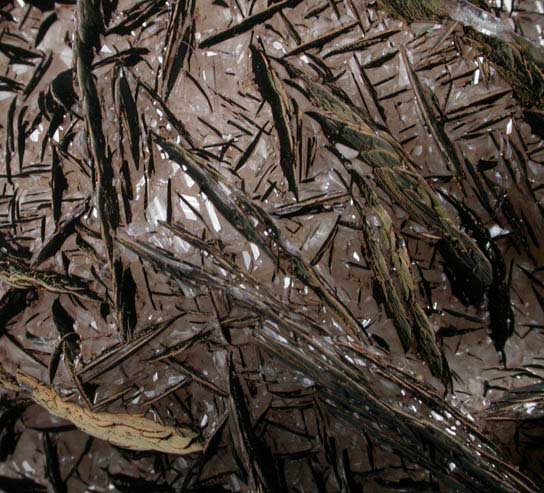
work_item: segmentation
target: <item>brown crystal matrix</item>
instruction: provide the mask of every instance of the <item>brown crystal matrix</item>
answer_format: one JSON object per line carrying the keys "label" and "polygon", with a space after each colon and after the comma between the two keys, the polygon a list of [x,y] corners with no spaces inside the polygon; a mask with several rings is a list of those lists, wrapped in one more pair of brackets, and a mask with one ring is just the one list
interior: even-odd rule
{"label": "brown crystal matrix", "polygon": [[544,95],[543,2],[539,0],[198,0],[21,0],[0,2],[0,491],[245,492],[469,491],[534,492],[544,489],[543,449],[544,209]]}

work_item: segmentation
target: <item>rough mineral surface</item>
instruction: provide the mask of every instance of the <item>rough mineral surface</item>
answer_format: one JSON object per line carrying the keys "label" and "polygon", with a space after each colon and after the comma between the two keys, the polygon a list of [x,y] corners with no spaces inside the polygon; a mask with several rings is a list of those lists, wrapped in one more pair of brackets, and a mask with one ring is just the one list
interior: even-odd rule
{"label": "rough mineral surface", "polygon": [[544,365],[543,191],[544,187],[544,2],[540,0],[167,0],[32,0],[0,3],[0,491],[243,492],[472,491],[531,492],[543,489]]}

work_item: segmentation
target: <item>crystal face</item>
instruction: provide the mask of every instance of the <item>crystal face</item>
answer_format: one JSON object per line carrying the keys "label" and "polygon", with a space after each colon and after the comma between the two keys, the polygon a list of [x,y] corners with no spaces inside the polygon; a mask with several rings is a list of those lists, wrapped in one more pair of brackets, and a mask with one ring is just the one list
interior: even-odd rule
{"label": "crystal face", "polygon": [[537,491],[542,488],[542,336],[544,301],[542,230],[544,72],[542,1],[429,0],[331,1],[287,0],[57,1],[6,2],[2,7],[0,102],[0,491],[399,491]]}

